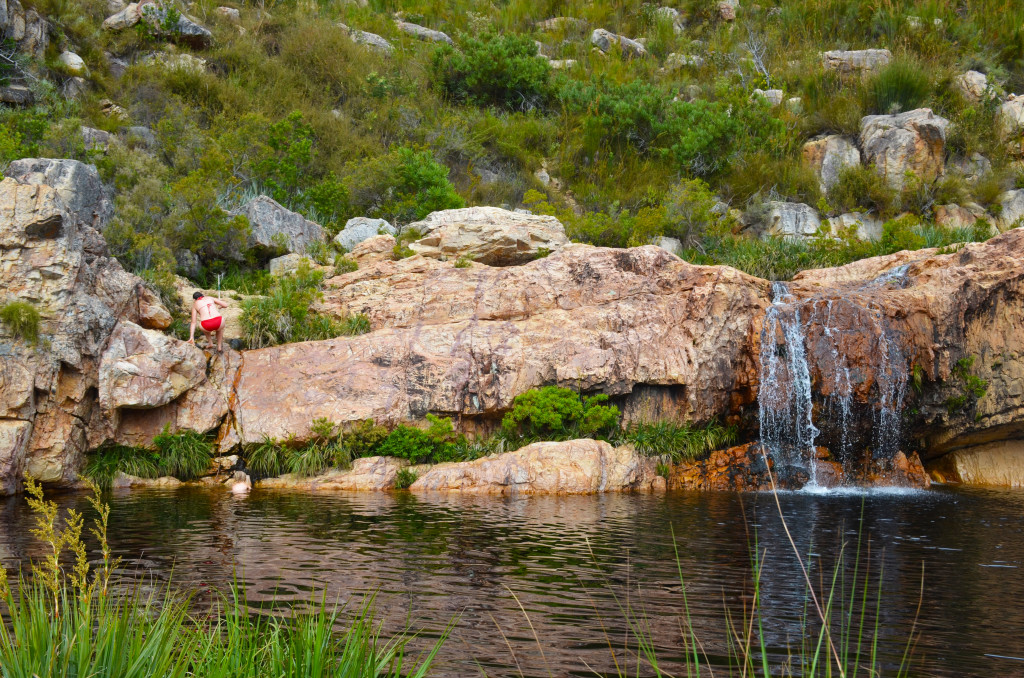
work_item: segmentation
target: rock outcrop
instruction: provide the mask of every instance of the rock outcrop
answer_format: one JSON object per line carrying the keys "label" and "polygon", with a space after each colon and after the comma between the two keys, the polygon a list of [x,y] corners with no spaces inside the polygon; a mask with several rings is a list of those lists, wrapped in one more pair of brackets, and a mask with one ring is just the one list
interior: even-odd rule
{"label": "rock outcrop", "polygon": [[923,180],[930,181],[943,173],[946,132],[950,121],[933,114],[930,109],[918,109],[895,115],[872,115],[861,119],[860,140],[864,163],[873,165],[878,173],[885,177],[891,186],[899,189],[904,185],[907,172],[911,172]]}
{"label": "rock outcrop", "polygon": [[348,220],[343,228],[335,237],[332,242],[348,251],[352,251],[357,245],[370,238],[380,235],[396,235],[397,229],[384,219],[379,219],[363,217],[357,217]]}
{"label": "rock outcrop", "polygon": [[891,52],[887,49],[868,49],[847,51],[839,50],[829,51],[822,53],[822,62],[825,69],[836,72],[842,75],[863,75],[873,73],[888,65],[892,58]]}
{"label": "rock outcrop", "polygon": [[762,217],[756,220],[752,227],[761,238],[780,237],[793,238],[797,239],[813,237],[817,234],[821,226],[821,220],[816,210],[810,206],[802,203],[795,203],[779,201],[770,201],[767,205],[767,213]]}
{"label": "rock outcrop", "polygon": [[[31,305],[40,313],[41,346],[32,346],[0,324],[0,485],[0,490],[13,491],[25,470],[46,483],[72,483],[86,448],[87,423],[97,408],[99,363],[109,338],[120,320],[150,327],[167,327],[171,316],[138,277],[128,274],[107,254],[106,245],[94,226],[101,226],[106,212],[96,168],[71,161],[18,161],[12,174],[32,183],[21,183],[10,175],[0,185],[0,304],[16,300]],[[57,187],[42,182],[51,179]]]}
{"label": "rock outcrop", "polygon": [[1019,488],[1024,487],[1024,439],[1016,439],[983,444],[951,452],[929,466],[930,475],[937,481],[986,486],[995,486]]}
{"label": "rock outcrop", "polygon": [[997,122],[1000,134],[1005,138],[1018,134],[1024,129],[1024,95],[1010,95],[1005,102],[1000,105],[997,116]]}
{"label": "rock outcrop", "polygon": [[379,35],[365,31],[352,28],[343,23],[338,23],[337,26],[346,32],[354,43],[366,46],[382,54],[389,56],[394,53],[394,48],[389,41]]}
{"label": "rock outcrop", "polygon": [[861,156],[859,150],[851,138],[841,135],[830,135],[807,142],[802,149],[804,162],[813,169],[818,176],[822,191],[826,191],[834,186],[838,181],[843,170],[850,167],[858,167],[861,163]]}
{"label": "rock outcrop", "polygon": [[441,464],[432,467],[409,487],[412,492],[450,491],[489,494],[589,494],[612,491],[647,490],[662,486],[655,472],[655,460],[640,455],[630,447],[614,447],[606,442],[586,439],[561,442],[541,442],[532,444],[515,451],[469,462]]}
{"label": "rock outcrop", "polygon": [[118,324],[110,338],[106,349],[102,355],[99,370],[99,401],[102,408],[109,412],[118,409],[148,409],[164,405],[203,382],[206,377],[207,360],[203,352],[193,345],[176,339],[156,330],[147,330],[133,323],[125,321]]}
{"label": "rock outcrop", "polygon": [[607,53],[617,46],[620,50],[625,57],[636,57],[640,58],[648,56],[648,52],[642,43],[624,36],[613,33],[604,29],[595,29],[592,33],[590,38],[591,44],[603,53]]}
{"label": "rock outcrop", "polygon": [[491,266],[509,266],[523,264],[536,258],[546,251],[550,253],[569,243],[562,225],[555,217],[510,211],[493,207],[472,207],[434,212],[422,221],[410,224],[409,228],[425,233],[421,239],[410,244],[411,250],[425,257],[436,259],[455,259],[462,257]]}
{"label": "rock outcrop", "polygon": [[402,461],[393,458],[376,456],[354,460],[349,470],[334,469],[316,477],[306,478],[289,475],[258,481],[257,485],[262,489],[291,489],[335,491],[380,491],[394,488],[399,471],[405,466]]}
{"label": "rock outcrop", "polygon": [[305,254],[312,245],[325,242],[326,234],[320,225],[306,219],[302,216],[285,208],[268,196],[261,195],[253,199],[232,213],[246,215],[251,229],[247,246],[266,252],[273,252],[283,245],[289,252]]}
{"label": "rock outcrop", "polygon": [[431,29],[412,23],[399,20],[396,20],[396,26],[399,30],[420,40],[443,43],[454,45],[453,40],[445,33],[437,30]]}
{"label": "rock outcrop", "polygon": [[996,224],[1000,231],[1004,231],[1024,225],[1024,189],[1019,189],[1001,194],[998,199],[998,204],[1000,209]]}

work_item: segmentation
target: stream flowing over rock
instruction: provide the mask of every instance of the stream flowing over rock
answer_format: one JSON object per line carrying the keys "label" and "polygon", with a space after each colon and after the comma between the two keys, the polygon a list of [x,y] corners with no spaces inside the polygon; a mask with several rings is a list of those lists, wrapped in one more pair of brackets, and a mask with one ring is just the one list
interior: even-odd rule
{"label": "stream flowing over rock", "polygon": [[[33,346],[0,323],[0,490],[13,492],[24,469],[51,485],[73,484],[85,451],[106,442],[146,445],[162,428],[216,431],[221,451],[268,438],[308,440],[312,420],[323,416],[342,425],[370,418],[384,424],[421,421],[428,412],[450,417],[466,433],[493,431],[518,394],[552,383],[587,393],[608,393],[628,422],[663,420],[728,423],[737,426],[741,443],[762,439],[780,478],[794,482],[879,482],[888,474],[914,479],[917,457],[934,468],[950,453],[983,461],[994,457],[981,446],[1003,444],[1000,465],[1017,454],[1024,427],[1024,229],[1010,230],[984,243],[882,256],[837,268],[802,272],[783,286],[726,267],[692,265],[654,245],[621,250],[565,243],[543,258],[504,258],[461,265],[420,255],[392,260],[393,237],[375,236],[355,247],[360,269],[330,278],[314,310],[339,319],[362,312],[372,327],[367,334],[210,356],[154,329],[167,328],[171,316],[145,284],[110,258],[98,230],[109,215],[95,168],[70,161],[31,161],[45,164],[0,181],[0,305],[17,299],[39,310],[41,342]],[[481,461],[478,467],[423,473],[419,487],[492,487]],[[984,483],[986,466],[979,461],[965,479]]]}

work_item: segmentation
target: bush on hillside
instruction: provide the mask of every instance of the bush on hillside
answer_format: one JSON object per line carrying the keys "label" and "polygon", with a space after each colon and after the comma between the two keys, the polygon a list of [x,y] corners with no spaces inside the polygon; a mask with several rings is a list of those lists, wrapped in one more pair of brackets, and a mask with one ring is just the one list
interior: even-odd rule
{"label": "bush on hillside", "polygon": [[542,107],[548,94],[548,84],[551,68],[546,59],[537,56],[537,46],[528,35],[487,33],[479,39],[469,38],[457,49],[449,44],[438,48],[433,57],[432,76],[435,83],[441,87],[442,91],[456,101],[501,107],[509,110],[526,111]]}
{"label": "bush on hillside", "polygon": [[547,386],[522,393],[513,400],[512,409],[502,418],[502,431],[508,437],[525,441],[540,440],[564,440],[581,437],[605,438],[613,432],[617,425],[620,413],[618,408],[613,405],[606,405],[609,396],[602,394],[583,396],[570,389],[556,386]]}
{"label": "bush on hillside", "polygon": [[872,80],[867,90],[871,112],[879,114],[891,114],[912,110],[923,106],[930,95],[932,87],[929,75],[921,66],[907,59],[896,59],[877,73]]}
{"label": "bush on hillside", "polygon": [[0,308],[0,320],[14,336],[31,344],[37,343],[39,338],[39,328],[41,316],[38,310],[28,302],[12,301]]}
{"label": "bush on hillside", "polygon": [[347,184],[352,202],[352,209],[363,214],[386,219],[393,223],[408,223],[422,219],[433,211],[465,207],[464,201],[456,192],[448,178],[449,170],[435,160],[429,151],[404,146],[396,148],[384,154],[358,162],[348,168]]}

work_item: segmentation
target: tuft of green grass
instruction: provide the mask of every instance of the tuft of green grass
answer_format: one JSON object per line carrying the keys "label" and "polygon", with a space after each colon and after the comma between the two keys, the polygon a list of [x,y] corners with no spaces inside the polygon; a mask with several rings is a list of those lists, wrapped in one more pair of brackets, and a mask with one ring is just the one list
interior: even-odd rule
{"label": "tuft of green grass", "polygon": [[214,450],[213,445],[204,434],[188,430],[172,433],[168,424],[161,433],[154,437],[153,443],[159,458],[160,467],[167,474],[182,480],[190,480],[200,477],[209,469]]}
{"label": "tuft of green grass", "polygon": [[396,489],[403,490],[407,489],[418,479],[418,475],[413,471],[407,468],[401,468],[397,473],[394,487]]}
{"label": "tuft of green grass", "polygon": [[105,490],[110,488],[118,473],[144,478],[156,478],[161,476],[163,471],[159,457],[154,451],[142,448],[119,445],[114,445],[101,448],[87,458],[82,475],[96,483],[99,488]]}
{"label": "tuft of green grass", "polygon": [[668,456],[675,462],[702,458],[712,451],[724,448],[735,443],[738,433],[735,426],[723,426],[715,419],[702,426],[695,426],[690,423],[680,424],[668,421],[632,423],[621,435],[622,441],[631,444],[640,453],[647,456]]}
{"label": "tuft of green grass", "polygon": [[265,435],[262,441],[248,446],[245,451],[246,467],[254,473],[264,477],[273,477],[279,475],[285,464],[284,459],[284,450],[277,441]]}
{"label": "tuft of green grass", "polygon": [[6,304],[0,309],[0,319],[8,328],[15,337],[23,340],[32,345],[36,344],[39,338],[40,312],[28,302],[14,301]]}

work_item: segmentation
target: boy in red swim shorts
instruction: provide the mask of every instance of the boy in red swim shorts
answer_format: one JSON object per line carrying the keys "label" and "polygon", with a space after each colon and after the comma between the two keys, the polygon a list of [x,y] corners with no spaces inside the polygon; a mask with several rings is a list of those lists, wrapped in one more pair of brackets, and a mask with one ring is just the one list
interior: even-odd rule
{"label": "boy in red swim shorts", "polygon": [[213,347],[213,335],[216,334],[218,352],[222,352],[222,347],[224,324],[219,309],[228,307],[228,303],[217,298],[204,296],[202,292],[196,291],[193,296],[194,301],[191,316],[190,338],[188,343],[194,343],[194,339],[197,319],[207,338],[209,347]]}

